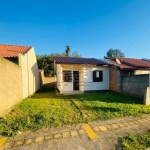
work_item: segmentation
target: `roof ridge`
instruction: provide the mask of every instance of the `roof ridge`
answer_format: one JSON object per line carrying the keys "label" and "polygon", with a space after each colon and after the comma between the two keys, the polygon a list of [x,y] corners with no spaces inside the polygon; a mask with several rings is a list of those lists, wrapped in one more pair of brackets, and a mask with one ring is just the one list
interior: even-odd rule
{"label": "roof ridge", "polygon": [[23,45],[18,45],[6,44],[0,44],[0,45],[9,46],[13,46],[26,47],[31,47],[33,46],[29,46],[25,45],[27,46]]}
{"label": "roof ridge", "polygon": [[91,58],[83,57],[79,57],[67,56],[54,56],[55,58],[58,57],[71,58],[80,58],[89,59],[93,59]]}

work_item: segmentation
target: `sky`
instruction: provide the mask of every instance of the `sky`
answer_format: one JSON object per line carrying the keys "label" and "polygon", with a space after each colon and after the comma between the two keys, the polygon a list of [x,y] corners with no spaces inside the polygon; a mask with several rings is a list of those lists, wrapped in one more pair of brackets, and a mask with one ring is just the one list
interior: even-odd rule
{"label": "sky", "polygon": [[68,44],[71,48],[71,52],[76,51],[83,57],[96,58],[103,58],[106,54],[107,51],[111,48],[116,49],[120,49],[125,55],[125,57],[132,58],[150,58],[150,0],[35,0],[16,0],[14,1],[10,0],[1,1],[0,10],[0,43],[5,44],[29,46],[33,46],[37,55],[42,55],[40,54],[63,53]]}

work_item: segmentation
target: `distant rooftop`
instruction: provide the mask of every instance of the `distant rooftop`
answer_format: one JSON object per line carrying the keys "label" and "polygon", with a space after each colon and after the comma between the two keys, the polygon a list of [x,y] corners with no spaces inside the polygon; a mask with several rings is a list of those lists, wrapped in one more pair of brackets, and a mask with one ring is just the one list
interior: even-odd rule
{"label": "distant rooftop", "polygon": [[23,54],[27,52],[31,47],[32,46],[24,46],[12,45],[0,44],[0,56],[3,57],[7,57],[5,58],[10,57],[18,57],[18,54],[21,54],[19,53]]}
{"label": "distant rooftop", "polygon": [[123,69],[139,69],[142,68],[140,69],[145,68],[150,68],[150,62],[146,62],[146,61],[140,59],[130,58],[118,58],[108,59],[109,58],[105,59],[107,61],[117,66],[118,66]]}

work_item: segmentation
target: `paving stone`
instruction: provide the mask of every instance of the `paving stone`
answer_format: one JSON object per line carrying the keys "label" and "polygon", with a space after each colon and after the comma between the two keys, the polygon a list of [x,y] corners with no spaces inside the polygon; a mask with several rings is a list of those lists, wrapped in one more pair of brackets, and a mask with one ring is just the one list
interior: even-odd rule
{"label": "paving stone", "polygon": [[14,145],[13,146],[13,147],[22,146],[24,142],[24,140],[20,141],[15,141]]}
{"label": "paving stone", "polygon": [[53,134],[49,135],[48,135],[44,137],[44,139],[45,141],[50,140],[52,140],[54,136]]}
{"label": "paving stone", "polygon": [[127,123],[130,125],[132,125],[136,124],[132,121]]}
{"label": "paving stone", "polygon": [[99,131],[101,130],[97,127],[94,127],[93,130],[95,131]]}
{"label": "paving stone", "polygon": [[45,128],[41,129],[44,131],[50,130],[49,129],[51,128],[47,127]]}
{"label": "paving stone", "polygon": [[0,147],[2,147],[5,143],[7,141],[8,137],[0,137]]}
{"label": "paving stone", "polygon": [[141,119],[145,122],[150,122],[146,119]]}
{"label": "paving stone", "polygon": [[4,150],[7,149],[9,149],[13,146],[14,142],[8,142],[4,144],[3,147]]}
{"label": "paving stone", "polygon": [[118,128],[120,127],[116,125],[118,124],[112,124],[111,126],[114,128]]}
{"label": "paving stone", "polygon": [[71,136],[70,133],[71,132],[63,132],[62,134],[63,138],[67,138]]}
{"label": "paving stone", "polygon": [[146,119],[150,121],[150,118],[146,118]]}
{"label": "paving stone", "polygon": [[128,127],[129,125],[129,123],[125,122],[127,123],[123,123],[124,125]]}
{"label": "paving stone", "polygon": [[104,126],[99,126],[99,129],[102,131],[107,131],[107,128]]}
{"label": "paving stone", "polygon": [[77,133],[82,134],[86,134],[85,130],[82,129],[77,131],[79,132]]}
{"label": "paving stone", "polygon": [[62,136],[61,133],[56,133],[58,134],[54,134],[54,139],[58,139],[63,137]]}
{"label": "paving stone", "polygon": [[98,136],[88,124],[82,124],[83,129],[84,129],[91,140],[93,140],[98,138]]}
{"label": "paving stone", "polygon": [[35,139],[35,143],[41,142],[45,139],[44,138],[43,136],[39,137],[36,137]]}
{"label": "paving stone", "polygon": [[29,144],[33,143],[34,140],[32,139],[26,139],[24,143],[25,145],[29,145]]}
{"label": "paving stone", "polygon": [[135,123],[133,124],[138,124],[140,122],[136,121],[132,121]]}
{"label": "paving stone", "polygon": [[110,125],[105,125],[105,127],[109,130],[114,128]]}
{"label": "paving stone", "polygon": [[122,127],[125,125],[122,123],[117,123],[117,126]]}
{"label": "paving stone", "polygon": [[79,133],[75,130],[76,131],[70,131],[72,137],[79,135],[77,134]]}
{"label": "paving stone", "polygon": [[142,123],[144,122],[140,119],[141,120],[136,120],[141,123]]}

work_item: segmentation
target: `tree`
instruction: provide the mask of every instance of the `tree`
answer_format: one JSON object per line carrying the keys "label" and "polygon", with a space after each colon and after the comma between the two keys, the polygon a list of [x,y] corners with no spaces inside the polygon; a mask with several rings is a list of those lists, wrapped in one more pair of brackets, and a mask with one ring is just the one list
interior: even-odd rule
{"label": "tree", "polygon": [[80,53],[79,55],[77,51],[72,52],[72,55],[68,54],[70,53],[70,47],[68,46],[66,46],[66,49],[64,53],[52,53],[48,55],[37,55],[36,58],[37,56],[37,61],[39,69],[43,69],[44,70],[44,74],[47,78],[48,77],[54,76],[54,67],[53,60],[54,56],[62,56],[67,57],[65,56],[70,57],[70,56],[75,57],[81,57]]}
{"label": "tree", "polygon": [[121,53],[121,50],[117,49],[111,49],[113,48],[109,49],[107,52],[105,57],[104,55],[104,57],[114,58],[125,57],[125,55],[122,51]]}
{"label": "tree", "polygon": [[53,60],[54,54],[49,54],[51,55],[37,55],[37,61],[39,69],[43,69],[44,70],[44,74],[46,77],[53,76],[54,76],[53,67]]}
{"label": "tree", "polygon": [[68,46],[70,45],[66,46],[66,51],[65,49],[66,55],[66,56],[70,56],[70,46]]}
{"label": "tree", "polygon": [[81,53],[80,55],[77,51],[73,51],[71,55],[73,57],[81,57]]}

